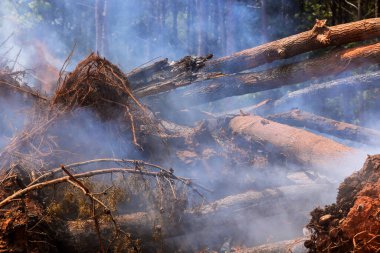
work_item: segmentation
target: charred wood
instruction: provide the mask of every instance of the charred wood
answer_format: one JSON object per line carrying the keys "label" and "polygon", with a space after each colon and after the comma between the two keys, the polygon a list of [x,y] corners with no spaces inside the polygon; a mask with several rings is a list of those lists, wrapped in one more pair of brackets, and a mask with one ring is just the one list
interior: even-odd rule
{"label": "charred wood", "polygon": [[[341,50],[336,50],[322,56],[299,62],[278,67],[271,69],[253,73],[247,73],[231,75],[227,75],[193,83],[185,88],[172,90],[164,93],[146,97],[146,102],[157,107],[162,106],[167,107],[168,101],[175,102],[176,108],[182,108],[217,100],[222,98],[269,90],[285,86],[307,81],[313,78],[317,78],[335,75],[345,71],[360,67],[367,66],[380,61],[380,43]],[[136,96],[141,97],[142,91],[137,91]],[[183,86],[179,84],[174,86],[176,88]],[[161,92],[157,89],[157,93]]]}
{"label": "charred wood", "polygon": [[[203,78],[214,74],[198,74],[199,70],[203,68],[206,61],[213,57],[211,54],[210,55],[197,57],[191,56],[186,56],[178,61],[176,62],[169,62],[168,59],[161,59],[150,64],[135,69],[126,75],[131,85],[132,89],[136,90],[136,92],[140,92],[140,96],[144,95],[144,96],[157,93],[155,90],[159,87],[161,93],[163,89],[170,89],[177,83],[190,83],[199,78]],[[147,86],[150,86],[141,91],[139,90]],[[158,83],[161,85],[153,85]]]}
{"label": "charred wood", "polygon": [[136,68],[131,71],[126,75],[131,84],[131,88],[133,89],[141,87],[155,79],[154,77],[155,73],[159,72],[166,68],[168,68],[169,64],[168,60],[169,59],[166,58],[162,59],[158,59],[154,61],[148,63]]}

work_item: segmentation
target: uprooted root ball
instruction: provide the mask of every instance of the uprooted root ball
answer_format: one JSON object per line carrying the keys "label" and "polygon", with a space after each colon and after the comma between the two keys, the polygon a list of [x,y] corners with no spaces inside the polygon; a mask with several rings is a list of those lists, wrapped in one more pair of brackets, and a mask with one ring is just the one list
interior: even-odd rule
{"label": "uprooted root ball", "polygon": [[126,76],[118,67],[107,60],[98,56],[97,54],[93,53],[77,65],[75,70],[67,75],[61,82],[52,100],[52,105],[61,105],[67,110],[72,110],[78,107],[89,107],[103,120],[117,119],[122,118],[129,121],[133,136],[133,142],[137,145],[136,126],[140,125],[151,126],[152,130],[154,129],[153,117],[148,113],[146,108],[135,98],[131,91],[129,83]]}

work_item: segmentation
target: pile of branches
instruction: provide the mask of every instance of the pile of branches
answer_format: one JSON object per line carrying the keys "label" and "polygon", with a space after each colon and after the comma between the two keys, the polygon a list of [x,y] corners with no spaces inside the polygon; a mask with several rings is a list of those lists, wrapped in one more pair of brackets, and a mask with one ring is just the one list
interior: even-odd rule
{"label": "pile of branches", "polygon": [[[157,165],[137,160],[115,159],[96,159],[72,164],[75,157],[87,158],[93,154],[102,155],[94,148],[89,148],[85,143],[74,140],[78,138],[71,126],[84,127],[87,115],[83,112],[90,110],[100,123],[118,127],[108,130],[114,135],[123,137],[126,149],[130,149],[131,144],[140,148],[137,135],[146,135],[157,129],[154,118],[147,110],[132,94],[126,77],[119,68],[95,54],[90,54],[73,72],[61,77],[59,86],[52,99],[39,99],[29,113],[28,121],[22,132],[16,133],[5,148],[1,151],[0,188],[0,224],[1,222],[0,252],[22,252],[26,251],[51,252],[64,249],[68,252],[84,251],[80,249],[83,242],[75,243],[75,236],[69,232],[68,222],[76,220],[91,221],[98,240],[98,244],[86,243],[94,248],[86,248],[85,251],[118,252],[140,252],[144,250],[161,247],[159,227],[178,222],[185,209],[190,208],[203,198],[190,179],[175,176],[172,169],[165,169]],[[140,236],[137,232],[121,229],[113,215],[124,213],[120,210],[131,212],[143,211],[149,213],[156,226],[152,227],[153,231],[142,236],[153,235],[148,241],[155,243],[142,245]],[[112,229],[103,230],[107,223],[111,224]],[[17,88],[17,80],[12,79]],[[83,152],[86,148],[90,152]]]}
{"label": "pile of branches", "polygon": [[[185,209],[194,203],[188,203],[191,192],[201,197],[201,193],[195,189],[191,180],[175,176],[171,170],[167,170],[157,165],[134,160],[114,159],[97,159],[88,161],[64,165],[46,172],[34,179],[29,177],[26,170],[19,165],[10,168],[2,178],[0,190],[1,196],[8,196],[0,201],[2,232],[0,236],[0,249],[5,252],[19,252],[27,250],[42,252],[54,252],[58,249],[68,252],[93,252],[100,249],[101,252],[109,252],[111,248],[113,252],[141,252],[150,248],[160,248],[161,232],[160,227],[178,222]],[[130,212],[141,210],[149,212],[156,225],[151,233],[155,238],[149,238],[148,242],[157,242],[152,245],[142,245],[141,239],[136,232],[122,229],[114,217],[115,213],[120,215],[120,208]],[[75,243],[77,238],[69,231],[68,222],[72,220],[91,222],[98,239],[98,245],[94,245],[91,238],[87,238],[88,242],[83,238]],[[102,169],[90,169],[102,163],[104,164]],[[102,230],[107,224],[111,224],[111,229]],[[81,245],[94,246],[83,249]],[[110,164],[116,164],[121,167],[111,167]]]}

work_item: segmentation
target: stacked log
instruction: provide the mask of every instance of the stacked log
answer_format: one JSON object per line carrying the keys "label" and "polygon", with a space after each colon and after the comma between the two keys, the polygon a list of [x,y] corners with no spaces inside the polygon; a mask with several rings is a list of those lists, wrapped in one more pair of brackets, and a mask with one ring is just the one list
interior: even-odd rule
{"label": "stacked log", "polygon": [[375,130],[366,128],[351,124],[330,119],[316,115],[296,109],[289,112],[282,113],[271,115],[266,118],[280,123],[303,128],[307,128],[318,132],[323,133],[334,136],[340,138],[371,145],[375,145],[379,143],[380,139],[380,132]]}
{"label": "stacked log", "polygon": [[307,81],[313,78],[318,78],[335,75],[355,68],[369,66],[380,61],[380,42],[376,44],[341,50],[336,50],[325,55],[296,63],[286,65],[258,72],[226,75],[222,75],[203,81],[195,82],[186,88],[171,90],[174,88],[183,87],[184,83],[178,83],[168,86],[165,84],[156,84],[154,93],[150,92],[153,88],[149,87],[145,89],[137,91],[136,95],[141,98],[150,95],[145,99],[150,104],[157,107],[166,101],[174,102],[179,109],[221,99],[227,97],[235,96],[264,91],[274,89]]}
{"label": "stacked log", "polygon": [[355,154],[355,150],[331,140],[304,130],[295,128],[268,120],[259,116],[239,116],[231,119],[229,126],[235,135],[240,135],[245,139],[250,142],[254,141],[261,142],[265,148],[277,154],[281,154],[288,163],[301,165],[307,167],[312,167],[320,169],[329,169],[331,164],[335,164],[339,161],[343,161],[349,155]]}

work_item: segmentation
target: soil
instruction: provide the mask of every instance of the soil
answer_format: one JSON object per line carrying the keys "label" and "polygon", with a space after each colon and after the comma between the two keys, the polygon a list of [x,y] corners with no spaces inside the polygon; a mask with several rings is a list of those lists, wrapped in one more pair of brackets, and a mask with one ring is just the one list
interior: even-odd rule
{"label": "soil", "polygon": [[368,157],[362,169],[345,179],[343,183],[340,185],[336,203],[322,208],[317,208],[311,212],[312,218],[310,222],[307,226],[312,232],[311,239],[305,242],[305,246],[308,248],[309,252],[380,252],[380,155],[368,156]]}
{"label": "soil", "polygon": [[[72,248],[64,243],[63,240],[69,237],[66,227],[62,221],[45,214],[44,210],[45,208],[41,203],[41,198],[37,193],[33,193],[27,195],[20,199],[16,200],[5,209],[0,210],[0,253],[33,252],[74,252]],[[7,178],[1,182],[0,192],[0,196],[7,196],[21,187],[23,187],[27,179],[19,176]]]}

